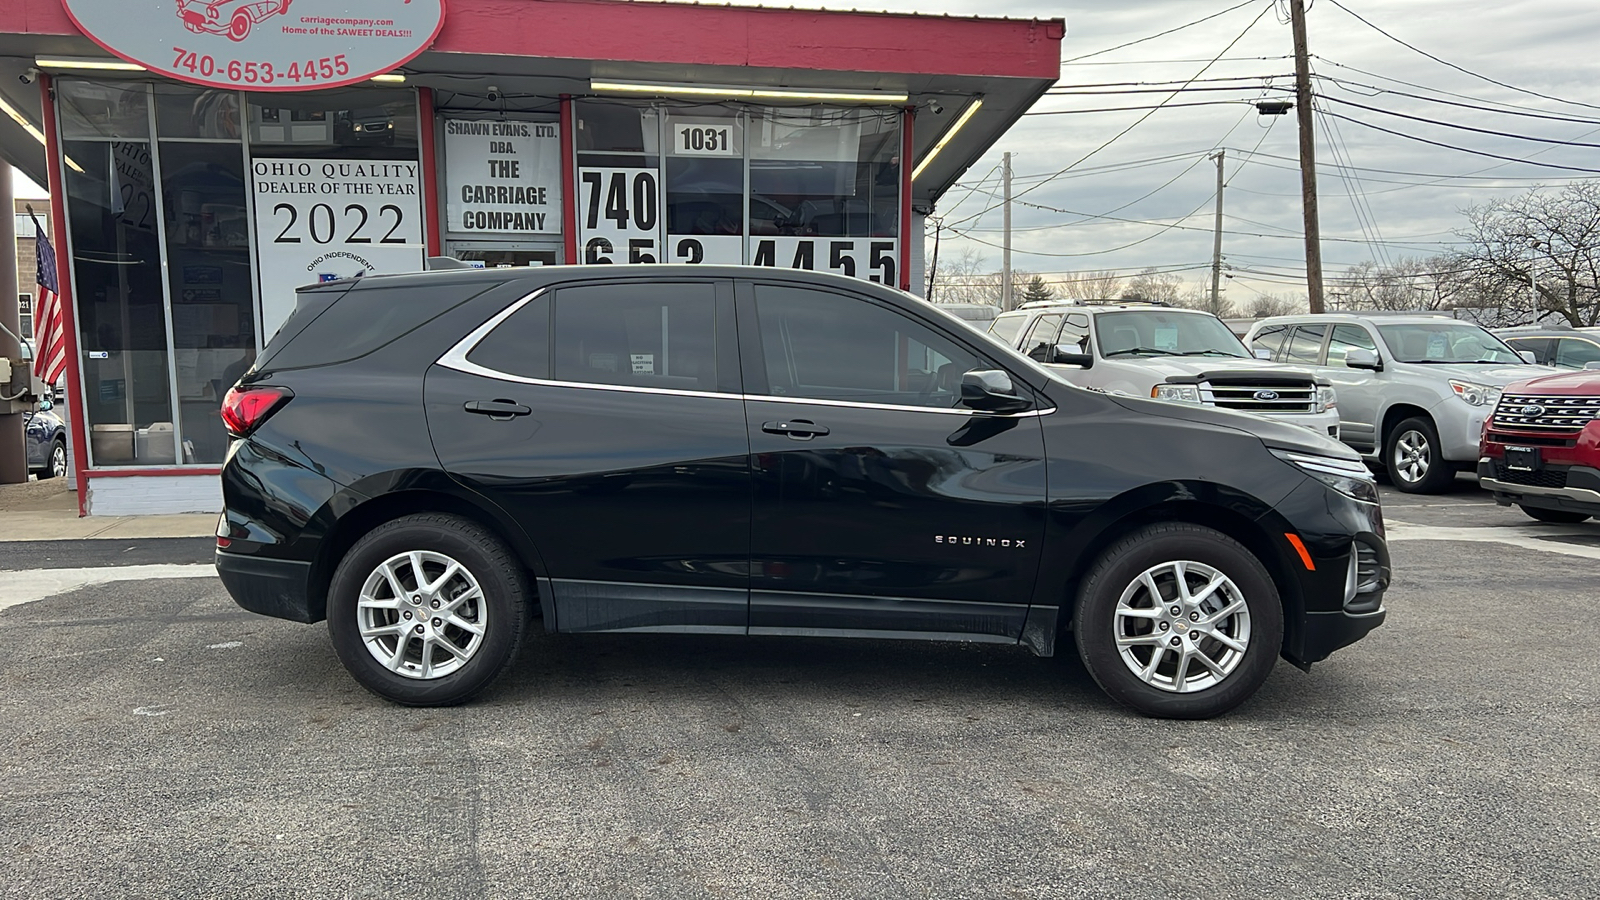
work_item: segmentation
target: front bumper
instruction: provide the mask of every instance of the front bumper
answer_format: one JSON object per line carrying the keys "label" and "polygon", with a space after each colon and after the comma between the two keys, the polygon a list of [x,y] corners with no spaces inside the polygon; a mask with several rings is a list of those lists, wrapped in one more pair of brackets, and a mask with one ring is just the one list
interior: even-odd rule
{"label": "front bumper", "polygon": [[1561,487],[1516,483],[1499,478],[1492,458],[1484,457],[1478,463],[1479,486],[1491,492],[1497,503],[1503,506],[1514,505],[1600,515],[1600,469],[1584,466],[1572,466],[1566,469],[1565,485]]}
{"label": "front bumper", "polygon": [[1300,426],[1317,433],[1337,440],[1339,436],[1340,415],[1336,407],[1321,413],[1303,413],[1261,414],[1265,417],[1289,424]]}
{"label": "front bumper", "polygon": [[1474,407],[1459,399],[1452,397],[1431,411],[1440,439],[1444,459],[1453,463],[1470,463],[1478,458],[1480,441],[1484,428],[1485,421],[1492,412],[1493,406]]}
{"label": "front bumper", "polygon": [[311,603],[309,587],[311,568],[310,562],[266,558],[229,553],[218,550],[216,554],[216,568],[225,588],[240,607],[259,614],[305,623],[314,623],[326,617],[325,604]]}

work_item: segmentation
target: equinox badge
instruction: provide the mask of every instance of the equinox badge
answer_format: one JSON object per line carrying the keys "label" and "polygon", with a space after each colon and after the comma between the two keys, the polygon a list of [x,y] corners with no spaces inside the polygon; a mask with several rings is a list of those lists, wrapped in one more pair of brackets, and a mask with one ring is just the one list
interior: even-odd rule
{"label": "equinox badge", "polygon": [[935,542],[939,544],[970,546],[980,546],[1025,549],[1025,540],[1013,539],[990,538],[974,536],[955,536],[935,535]]}

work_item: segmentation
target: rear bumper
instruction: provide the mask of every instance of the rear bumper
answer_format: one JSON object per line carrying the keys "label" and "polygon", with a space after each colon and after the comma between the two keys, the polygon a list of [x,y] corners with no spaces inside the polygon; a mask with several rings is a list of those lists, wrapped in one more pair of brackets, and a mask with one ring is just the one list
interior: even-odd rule
{"label": "rear bumper", "polygon": [[326,618],[325,604],[312,604],[309,587],[311,563],[226,553],[219,550],[216,554],[216,568],[225,588],[240,607],[259,614],[305,623],[313,623]]}

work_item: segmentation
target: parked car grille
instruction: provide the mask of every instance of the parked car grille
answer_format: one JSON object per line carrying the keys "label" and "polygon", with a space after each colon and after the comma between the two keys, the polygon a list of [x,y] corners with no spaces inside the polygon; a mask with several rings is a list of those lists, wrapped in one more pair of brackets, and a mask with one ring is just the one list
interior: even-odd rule
{"label": "parked car grille", "polygon": [[1567,470],[1563,468],[1546,468],[1531,472],[1508,469],[1503,462],[1495,462],[1494,467],[1495,479],[1505,483],[1525,486],[1555,488],[1565,488],[1567,484]]}
{"label": "parked car grille", "polygon": [[1582,430],[1590,421],[1600,418],[1600,397],[1532,395],[1503,395],[1496,407],[1491,422],[1498,429],[1552,433],[1573,433]]}
{"label": "parked car grille", "polygon": [[1203,402],[1222,408],[1258,413],[1308,413],[1314,411],[1316,398],[1316,386],[1310,382],[1290,384],[1274,383],[1270,384],[1252,383],[1247,379],[1213,379],[1201,383],[1200,388]]}

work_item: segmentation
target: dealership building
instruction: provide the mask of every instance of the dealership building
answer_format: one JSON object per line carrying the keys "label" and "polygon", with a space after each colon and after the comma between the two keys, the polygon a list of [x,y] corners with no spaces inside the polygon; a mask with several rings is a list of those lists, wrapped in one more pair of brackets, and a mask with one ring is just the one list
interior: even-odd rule
{"label": "dealership building", "polygon": [[219,510],[218,471],[228,445],[218,404],[293,307],[295,286],[361,274],[415,271],[439,255],[487,266],[657,262],[746,264],[831,271],[922,292],[923,223],[943,194],[1057,80],[1064,22],[591,0],[0,0],[0,156],[50,191],[60,290],[70,314],[67,396],[82,513],[106,515]]}

